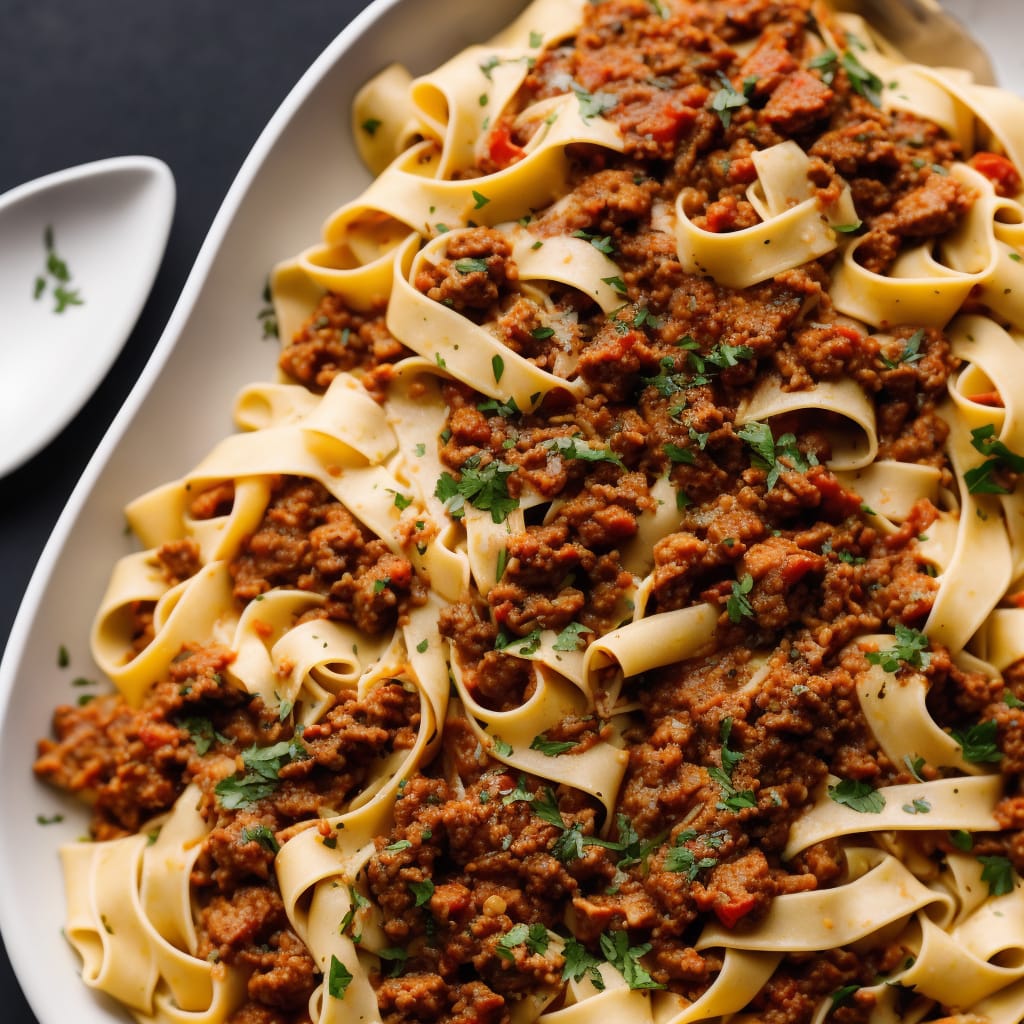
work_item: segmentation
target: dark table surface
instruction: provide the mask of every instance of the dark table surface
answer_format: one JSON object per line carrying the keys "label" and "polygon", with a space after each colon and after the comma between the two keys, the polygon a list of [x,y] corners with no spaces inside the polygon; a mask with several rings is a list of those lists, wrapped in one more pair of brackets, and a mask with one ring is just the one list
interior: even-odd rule
{"label": "dark table surface", "polygon": [[[368,2],[361,0],[89,0],[0,0],[0,33],[4,54],[0,67],[0,192],[46,173],[94,159],[135,153],[155,156],[169,164],[177,182],[177,205],[167,251],[152,294],[132,335],[108,376],[69,427],[36,457],[0,481],[0,645],[5,645],[34,565],[73,486],[158,339],[219,204],[258,133],[302,73],[332,39]],[[6,1024],[33,1024],[36,1020],[19,989],[4,952],[0,948],[0,1019]]]}

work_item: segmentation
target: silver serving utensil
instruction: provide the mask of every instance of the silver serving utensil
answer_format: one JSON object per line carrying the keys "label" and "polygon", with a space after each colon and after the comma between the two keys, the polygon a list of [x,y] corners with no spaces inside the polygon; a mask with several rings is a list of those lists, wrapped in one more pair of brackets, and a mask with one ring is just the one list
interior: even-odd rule
{"label": "silver serving utensil", "polygon": [[971,71],[977,82],[991,85],[996,84],[996,76],[988,56],[960,22],[941,7],[937,0],[838,0],[836,8],[861,15],[909,59],[925,64],[958,67]]}

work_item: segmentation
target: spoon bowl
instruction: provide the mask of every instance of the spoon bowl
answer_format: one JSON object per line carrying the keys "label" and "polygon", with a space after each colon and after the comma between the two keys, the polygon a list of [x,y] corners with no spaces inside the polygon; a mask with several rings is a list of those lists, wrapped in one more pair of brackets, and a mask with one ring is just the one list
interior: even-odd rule
{"label": "spoon bowl", "polygon": [[100,383],[131,333],[152,287],[166,245],[174,209],[175,191],[173,176],[164,162],[145,156],[123,156],[91,162],[36,179],[0,195],[0,380],[4,391],[0,407],[0,477],[36,454],[68,424]]}

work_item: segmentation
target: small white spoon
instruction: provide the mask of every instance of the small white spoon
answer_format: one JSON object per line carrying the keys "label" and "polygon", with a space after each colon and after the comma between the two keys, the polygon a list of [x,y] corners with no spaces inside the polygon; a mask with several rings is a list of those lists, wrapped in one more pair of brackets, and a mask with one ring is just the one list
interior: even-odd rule
{"label": "small white spoon", "polygon": [[92,162],[44,176],[0,195],[0,477],[11,471],[40,450],[62,430],[92,395],[129,337],[150,292],[165,249],[175,205],[175,182],[164,162],[146,156],[124,156]]}

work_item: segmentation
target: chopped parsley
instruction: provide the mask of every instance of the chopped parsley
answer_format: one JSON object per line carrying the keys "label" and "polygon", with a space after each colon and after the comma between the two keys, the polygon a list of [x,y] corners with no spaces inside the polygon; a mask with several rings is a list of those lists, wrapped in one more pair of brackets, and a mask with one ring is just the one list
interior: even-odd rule
{"label": "chopped parsley", "polygon": [[897,623],[895,627],[895,641],[893,647],[879,651],[867,652],[865,656],[868,662],[879,666],[886,672],[895,673],[904,664],[923,671],[930,664],[931,655],[928,650],[930,642],[927,636],[920,631]]}
{"label": "chopped parsley", "polygon": [[433,895],[435,887],[433,881],[429,879],[419,881],[412,881],[408,883],[408,887],[414,898],[414,907],[421,907],[427,904]]}
{"label": "chopped parsley", "polygon": [[599,960],[590,953],[584,945],[574,938],[570,937],[566,940],[563,952],[564,962],[562,980],[580,981],[585,975],[589,975],[589,979],[596,989],[601,990],[605,988],[604,981],[599,969]]}
{"label": "chopped parsley", "polygon": [[464,515],[464,506],[466,502],[478,509],[491,512],[493,523],[503,523],[510,512],[519,507],[519,499],[509,496],[506,478],[515,471],[515,467],[498,460],[492,460],[481,467],[481,454],[477,453],[467,459],[462,468],[461,479],[457,480],[449,472],[443,472],[436,485],[434,495],[442,501],[450,514],[457,519]]}
{"label": "chopped parsley", "polygon": [[245,770],[218,782],[215,787],[215,793],[221,804],[227,811],[246,807],[273,794],[279,783],[279,770],[287,764],[307,757],[306,751],[297,735],[293,739],[282,741],[274,745],[262,748],[255,745],[242,752],[242,759]]}
{"label": "chopped parsley", "polygon": [[[343,935],[349,934],[356,915],[358,911],[370,906],[370,901],[357,890],[354,886],[349,885],[350,906],[343,917],[339,925],[339,933]],[[354,941],[358,941],[358,936],[353,936]]]}
{"label": "chopped parsley", "polygon": [[492,736],[492,748],[495,754],[500,757],[510,757],[514,752],[513,747],[498,736]]}
{"label": "chopped parsley", "polygon": [[872,787],[869,783],[859,780],[844,779],[837,783],[828,787],[828,796],[835,802],[860,813],[881,813],[885,806],[885,798],[883,794]]}
{"label": "chopped parsley", "polygon": [[930,812],[932,808],[930,803],[927,799],[921,798],[915,798],[914,800],[902,806],[902,810],[909,814],[925,814]]}
{"label": "chopped parsley", "polygon": [[613,254],[615,250],[612,242],[610,236],[600,236],[586,232],[585,230],[580,229],[573,232],[573,237],[581,238],[587,241],[599,251],[607,255]]}
{"label": "chopped parsley", "polygon": [[593,633],[592,629],[574,621],[568,624],[558,635],[553,645],[554,650],[562,652],[577,651],[585,645],[582,634]]}
{"label": "chopped parsley", "polygon": [[993,478],[994,471],[1007,470],[1017,473],[1024,472],[1024,457],[1012,451],[1000,440],[996,437],[994,423],[972,429],[971,443],[975,450],[987,458],[985,462],[965,472],[964,479],[969,493],[1008,494],[1009,490]]}
{"label": "chopped parsley", "polygon": [[54,300],[53,313],[63,314],[69,307],[84,304],[84,300],[81,295],[79,289],[69,287],[72,277],[65,260],[60,257],[56,249],[53,226],[48,225],[44,230],[43,240],[46,254],[45,271],[34,279],[33,297],[36,301],[43,297],[48,287],[52,287],[52,296]]}
{"label": "chopped parsley", "polygon": [[749,446],[752,466],[767,471],[766,484],[769,490],[773,489],[784,468],[788,467],[805,473],[810,467],[818,464],[817,457],[812,453],[805,455],[798,447],[795,435],[791,433],[783,434],[776,440],[768,423],[752,421],[740,427],[736,434]]}
{"label": "chopped parsley", "polygon": [[738,580],[731,583],[731,593],[726,603],[726,609],[730,622],[738,624],[745,618],[753,618],[754,612],[748,596],[753,587],[753,578],[748,572]]}
{"label": "chopped parsley", "polygon": [[212,722],[204,716],[197,715],[184,717],[177,720],[177,724],[188,732],[198,755],[203,756],[209,751],[215,741],[226,743],[227,738],[215,730]]}
{"label": "chopped parsley", "polygon": [[540,628],[536,628],[529,633],[522,637],[511,637],[500,631],[495,641],[495,649],[523,657],[529,657],[534,654],[540,649],[542,637]]}
{"label": "chopped parsley", "polygon": [[736,766],[743,758],[743,754],[730,748],[729,743],[733,722],[731,717],[724,718],[720,726],[721,752],[721,765],[708,768],[708,774],[719,786],[722,792],[722,797],[718,804],[718,808],[738,811],[756,807],[756,797],[752,790],[737,790],[732,780],[733,773]]}
{"label": "chopped parsley", "polygon": [[920,360],[924,354],[919,350],[925,334],[923,329],[918,329],[905,341],[902,351],[894,361],[883,354],[879,354],[881,361],[890,370],[898,368],[900,365],[911,364]]}
{"label": "chopped parsley", "polygon": [[698,858],[690,848],[680,845],[669,848],[664,861],[664,869],[668,871],[683,873],[690,882],[695,881],[700,871],[716,866],[718,862],[715,857],[706,857]]}
{"label": "chopped parsley", "polygon": [[470,274],[476,272],[483,273],[487,273],[489,268],[486,260],[477,258],[467,257],[455,261],[454,265],[456,270],[462,274]]}
{"label": "chopped parsley", "polygon": [[242,828],[240,835],[240,841],[244,844],[251,842],[256,842],[272,853],[277,854],[280,848],[273,831],[264,823]]}
{"label": "chopped parsley", "polygon": [[846,72],[853,89],[876,107],[881,107],[881,93],[883,86],[881,79],[874,73],[865,68],[857,56],[852,51],[848,50],[842,54],[842,65]]}
{"label": "chopped parsley", "polygon": [[563,754],[572,749],[577,745],[574,741],[563,741],[551,740],[547,738],[546,734],[542,733],[533,738],[530,744],[530,749],[541,752],[547,756],[556,756]]}
{"label": "chopped parsley", "polygon": [[637,946],[630,946],[627,932],[620,930],[605,932],[600,936],[600,947],[606,958],[622,975],[630,989],[642,989],[646,990],[661,989],[665,986],[655,981],[642,965],[639,960],[651,950],[651,944],[647,943]]}
{"label": "chopped parsley", "polygon": [[353,978],[352,974],[336,956],[332,954],[328,977],[328,991],[331,998],[343,999],[346,991]]}
{"label": "chopped parsley", "polygon": [[519,922],[497,940],[496,947],[497,954],[505,959],[514,960],[513,948],[524,945],[532,952],[542,956],[546,953],[549,942],[549,938],[547,930],[541,922],[535,922],[529,925]]}
{"label": "chopped parsley", "polygon": [[593,448],[582,435],[577,434],[569,437],[563,436],[551,438],[543,442],[542,447],[555,452],[567,459],[591,462],[605,461],[624,468],[621,459],[610,448]]}
{"label": "chopped parsley", "polygon": [[721,70],[717,74],[721,87],[711,96],[711,109],[717,113],[724,128],[730,128],[733,111],[740,109],[748,104],[750,91],[756,82],[756,78],[749,78],[745,80],[742,92],[735,90],[729,78]]}
{"label": "chopped parsley", "polygon": [[984,764],[1000,762],[1003,756],[996,742],[998,729],[997,722],[993,719],[974,724],[962,730],[952,730],[951,735],[961,748],[964,759],[972,763]]}
{"label": "chopped parsley", "polygon": [[1013,890],[1015,883],[1015,877],[1012,863],[1006,856],[978,856],[978,861],[983,865],[982,880],[988,883],[990,896],[998,896],[1008,894]]}
{"label": "chopped parsley", "polygon": [[409,955],[407,951],[398,947],[388,947],[378,951],[378,955],[380,959],[392,963],[389,972],[389,977],[395,977],[400,974],[404,967]]}

